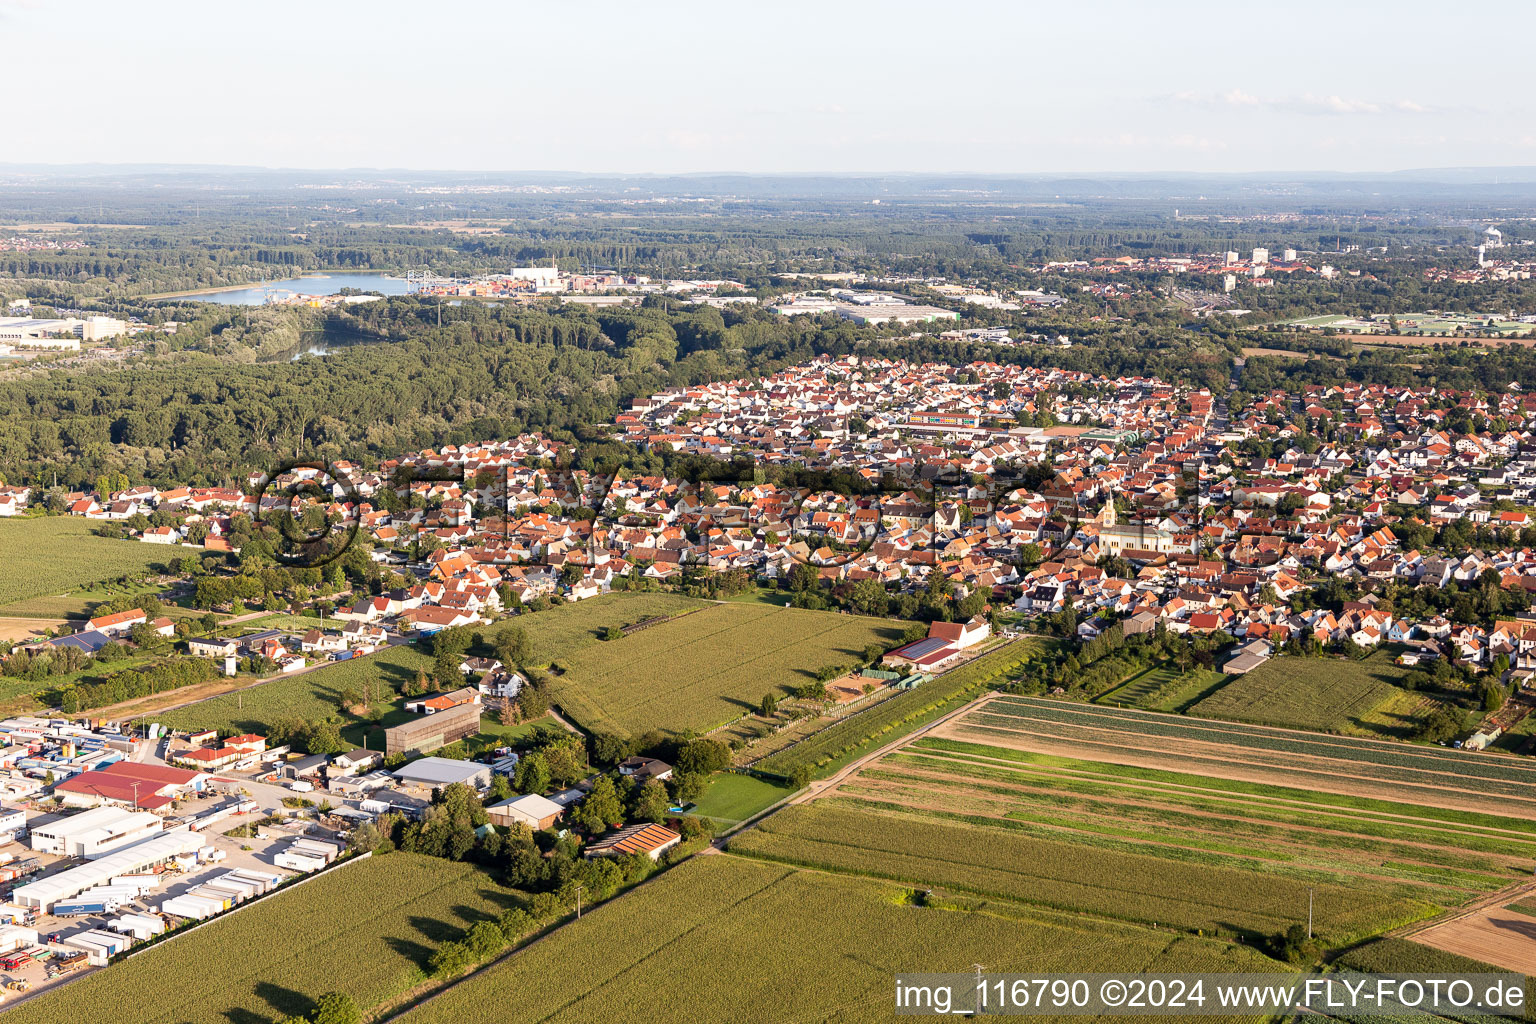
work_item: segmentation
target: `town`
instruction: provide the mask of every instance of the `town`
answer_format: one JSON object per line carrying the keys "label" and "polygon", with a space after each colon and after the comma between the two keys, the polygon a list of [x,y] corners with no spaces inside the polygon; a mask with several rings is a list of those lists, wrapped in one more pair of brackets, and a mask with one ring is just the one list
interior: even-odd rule
{"label": "town", "polygon": [[[86,0],[0,6],[28,140],[0,170],[0,1009],[9,1024],[698,1024],[875,1024],[897,1015],[1226,1016],[1239,1021],[1518,1017],[1536,969],[1536,189],[1520,62],[1491,55],[1530,15],[1504,0],[1447,11],[1111,5],[1098,19],[1052,5],[869,12],[832,4],[749,25],[736,5],[658,12],[631,6],[545,7],[436,9],[400,20],[354,0],[260,13],[209,5],[189,19]],[[1312,989],[1367,990],[1424,989],[1419,1005],[1322,1003]],[[1242,1005],[1164,1001],[1229,983]],[[1425,76],[1447,53],[1476,54],[1474,72]],[[1442,998],[1455,984],[1483,993],[1474,1007]],[[1210,60],[1239,39],[1241,72]]]}

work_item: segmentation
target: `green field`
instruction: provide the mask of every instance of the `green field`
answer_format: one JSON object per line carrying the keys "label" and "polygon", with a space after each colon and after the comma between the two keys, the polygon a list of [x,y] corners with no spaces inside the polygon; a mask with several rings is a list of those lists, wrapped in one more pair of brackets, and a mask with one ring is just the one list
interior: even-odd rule
{"label": "green field", "polygon": [[[397,695],[403,685],[422,671],[432,672],[432,660],[424,644],[397,645],[364,657],[334,663],[299,676],[279,679],[241,692],[216,697],[152,718],[175,728],[208,728],[263,732],[272,719],[287,715],[313,720],[339,714],[338,696],[347,689],[362,694],[365,682],[375,688],[380,698],[372,705],[383,716],[379,722],[383,728],[408,720]],[[600,643],[599,636],[609,625],[618,625],[704,606],[702,602],[661,594],[617,594],[516,617],[511,622],[526,630],[535,664]],[[351,717],[342,734],[355,744],[363,741],[364,723]],[[377,748],[383,737],[376,728],[370,732],[370,744]],[[500,624],[486,629],[488,639],[510,625]]]}
{"label": "green field", "polygon": [[708,731],[756,708],[763,694],[772,691],[782,695],[790,688],[813,680],[816,669],[829,664],[850,665],[861,660],[868,645],[893,646],[902,636],[903,624],[894,621],[756,604],[715,604],[671,622],[558,656],[552,694],[561,708],[587,730],[636,736],[654,728],[672,733]]}
{"label": "green field", "polygon": [[1414,698],[1402,701],[1403,693],[1396,685],[1406,671],[1393,663],[1389,652],[1381,648],[1363,659],[1276,657],[1232,681],[1188,710],[1191,715],[1336,733],[1393,734],[1407,733],[1412,723],[1409,715],[1382,715],[1382,709],[1389,704],[1413,709],[1419,702]]}
{"label": "green field", "polygon": [[731,772],[714,776],[690,813],[710,818],[733,825],[750,817],[793,793],[789,787],[745,774]]}
{"label": "green field", "polygon": [[[1404,802],[1410,789],[1393,784],[1395,764],[1368,760],[1348,770],[1386,772],[1376,798],[1256,783],[1241,777],[1248,765],[1233,761],[1233,779],[1140,766],[1140,746],[1121,747],[1122,764],[1105,748],[1097,761],[929,734],[881,757],[814,802],[783,808],[730,840],[729,852],[776,862],[1025,903],[1054,911],[1174,927],[1188,932],[1262,940],[1304,920],[1313,899],[1316,935],[1327,946],[1342,948],[1528,880],[1536,853],[1536,826],[1519,809],[1496,802],[1503,814],[1486,814]],[[1496,780],[1452,775],[1454,758],[1435,759],[1426,749],[1427,767],[1450,788]],[[1107,722],[1168,719],[1056,702]],[[1023,725],[1027,735],[1051,723],[1033,718]],[[961,721],[1007,717],[976,710]],[[1158,742],[1157,735],[1127,736],[1128,742]]]}
{"label": "green field", "polygon": [[[0,615],[79,615],[115,594],[102,591],[94,594],[82,588],[164,566],[189,554],[191,550],[95,536],[91,531],[100,524],[78,517],[0,518]],[[68,599],[30,603],[32,599],[61,597]]]}
{"label": "green field", "polygon": [[621,627],[659,616],[671,616],[709,607],[708,602],[673,594],[658,592],[617,592],[574,603],[565,604],[534,614],[519,615],[483,629],[490,641],[506,630],[521,628],[527,635],[531,651],[530,666],[540,666],[566,658],[578,651],[601,642],[601,636],[608,627]]}
{"label": "green field", "polygon": [[990,971],[1268,971],[1278,965],[1241,946],[1120,924],[1067,918],[999,901],[956,901],[941,907],[912,905],[909,888],[873,880],[805,871],[728,856],[698,857],[600,908],[406,1014],[401,1024],[585,1024],[596,1020],[687,1024],[704,1020],[751,1024],[827,1021],[849,1024],[892,1020],[892,976],[903,971],[970,972],[979,961]]}
{"label": "green field", "polygon": [[365,1008],[396,998],[424,978],[429,956],[440,942],[459,939],[476,921],[493,919],[514,902],[515,894],[472,866],[413,854],[392,853],[339,867],[97,972],[81,977],[7,1012],[7,1022],[111,1021],[115,1024],[257,1024],[311,1011],[318,996],[330,991],[346,992]]}

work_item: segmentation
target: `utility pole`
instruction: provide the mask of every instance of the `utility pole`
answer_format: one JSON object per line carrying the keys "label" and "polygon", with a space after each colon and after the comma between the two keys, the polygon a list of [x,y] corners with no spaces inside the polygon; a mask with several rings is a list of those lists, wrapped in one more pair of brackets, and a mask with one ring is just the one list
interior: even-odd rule
{"label": "utility pole", "polygon": [[1309,903],[1308,918],[1307,936],[1310,941],[1313,936],[1313,917],[1314,889],[1309,886]]}
{"label": "utility pole", "polygon": [[577,904],[577,920],[580,921],[582,910],[582,905],[581,896],[584,886],[578,885],[576,890]]}
{"label": "utility pole", "polygon": [[976,963],[972,965],[975,969],[976,987],[976,1001],[974,1013],[979,1014],[985,1010],[986,997],[985,982],[983,974],[983,965]]}

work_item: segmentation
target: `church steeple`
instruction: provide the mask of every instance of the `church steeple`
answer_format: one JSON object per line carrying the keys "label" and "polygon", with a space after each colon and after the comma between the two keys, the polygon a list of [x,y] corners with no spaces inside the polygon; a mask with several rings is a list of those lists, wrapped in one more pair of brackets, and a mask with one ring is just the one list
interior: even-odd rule
{"label": "church steeple", "polygon": [[1104,528],[1111,528],[1117,525],[1117,514],[1115,504],[1115,496],[1112,486],[1108,490],[1108,496],[1106,502],[1098,516],[1099,525]]}

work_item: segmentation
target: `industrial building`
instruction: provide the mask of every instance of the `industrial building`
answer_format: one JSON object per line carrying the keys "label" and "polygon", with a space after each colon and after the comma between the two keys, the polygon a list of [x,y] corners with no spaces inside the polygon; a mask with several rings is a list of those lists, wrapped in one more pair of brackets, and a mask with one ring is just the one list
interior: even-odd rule
{"label": "industrial building", "polygon": [[82,772],[57,784],[54,791],[66,807],[95,807],[105,805],[127,806],[136,810],[167,811],[176,798],[203,791],[210,776],[206,773],[185,770],[158,765],[126,761],[118,761],[99,770]]}
{"label": "industrial building", "polygon": [[184,828],[165,832],[82,865],[16,888],[10,897],[13,903],[47,912],[57,903],[97,886],[109,884],[114,877],[144,873],[172,862],[177,857],[192,854],[205,845],[205,838]]}
{"label": "industrial building", "polygon": [[163,830],[163,821],[158,815],[143,811],[131,811],[112,806],[103,806],[43,824],[37,824],[31,827],[31,848],[38,852],[93,859],[118,848],[149,838]]}
{"label": "industrial building", "polygon": [[478,703],[471,702],[458,705],[391,728],[386,731],[386,754],[426,753],[475,734],[479,731],[482,708]]}
{"label": "industrial building", "polygon": [[[461,782],[483,789],[490,785],[491,770],[488,764],[435,757],[425,757],[406,764],[392,773],[396,780],[403,785],[437,788]],[[431,718],[443,717],[439,715]]]}
{"label": "industrial building", "polygon": [[75,351],[79,350],[81,341],[100,341],[123,335],[128,331],[126,322],[111,317],[99,316],[66,319],[21,317],[0,317],[0,343],[27,348],[59,349]]}

